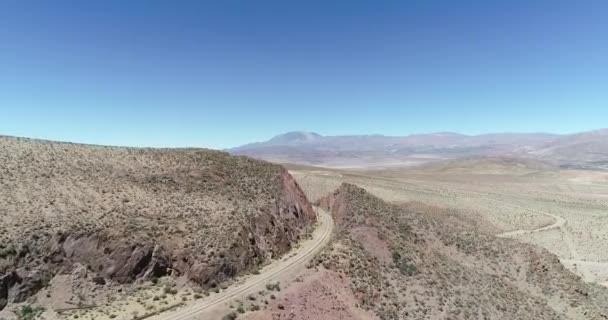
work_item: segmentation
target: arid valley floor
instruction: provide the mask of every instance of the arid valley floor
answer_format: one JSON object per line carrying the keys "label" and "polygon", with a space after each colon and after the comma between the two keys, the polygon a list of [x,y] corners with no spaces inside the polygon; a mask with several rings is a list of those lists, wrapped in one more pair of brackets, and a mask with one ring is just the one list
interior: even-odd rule
{"label": "arid valley floor", "polygon": [[548,168],[534,169],[526,167],[525,163],[500,165],[489,163],[465,163],[461,166],[411,168],[389,167],[370,169],[339,170],[291,165],[292,173],[311,201],[321,198],[344,182],[352,183],[389,202],[395,203],[418,202],[455,210],[462,214],[482,222],[488,231],[498,236],[541,246],[558,256],[563,264],[589,282],[594,282],[608,286],[608,171],[561,170]]}

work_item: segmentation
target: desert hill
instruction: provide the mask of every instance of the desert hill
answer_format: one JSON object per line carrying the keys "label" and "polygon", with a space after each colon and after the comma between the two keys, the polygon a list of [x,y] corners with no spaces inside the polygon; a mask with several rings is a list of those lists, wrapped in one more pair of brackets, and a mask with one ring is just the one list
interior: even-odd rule
{"label": "desert hill", "polygon": [[343,184],[336,192],[320,201],[321,205],[332,211],[338,230],[335,242],[315,261],[322,269],[341,274],[350,282],[350,287],[360,306],[382,319],[608,319],[608,289],[581,281],[579,277],[564,268],[556,256],[541,248],[495,237],[485,232],[482,225],[446,210],[413,203],[400,206],[389,204],[353,185]]}
{"label": "desert hill", "polygon": [[254,270],[269,258],[278,256],[287,251],[315,221],[315,215],[305,196],[287,171],[280,166],[244,157],[235,157],[223,152],[201,149],[141,149],[85,145],[7,137],[0,137],[0,311],[8,303],[23,301],[44,287],[56,275],[73,273],[81,269],[90,276],[82,280],[102,286],[121,286],[137,281],[171,274],[204,287],[214,287],[235,275]]}

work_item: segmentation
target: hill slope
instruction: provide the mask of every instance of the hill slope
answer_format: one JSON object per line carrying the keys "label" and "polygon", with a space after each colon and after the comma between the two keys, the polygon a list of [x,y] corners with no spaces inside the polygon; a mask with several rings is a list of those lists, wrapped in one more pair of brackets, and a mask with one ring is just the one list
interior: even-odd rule
{"label": "hill slope", "polygon": [[338,231],[335,242],[315,262],[325,270],[344,275],[359,306],[375,314],[381,319],[608,319],[608,289],[585,283],[562,266],[557,257],[540,248],[494,237],[484,232],[483,226],[445,210],[417,204],[402,206],[390,205],[354,185],[343,184],[335,193],[321,200],[321,205],[332,211]]}
{"label": "hill slope", "polygon": [[4,137],[0,137],[0,310],[8,303],[22,301],[42,288],[56,275],[84,267],[94,275],[87,280],[99,283],[128,284],[136,280],[172,274],[206,287],[212,287],[237,274],[252,270],[269,258],[285,253],[315,220],[315,215],[305,196],[287,171],[280,166],[242,157],[234,157],[222,152],[200,149],[139,149],[83,145]]}

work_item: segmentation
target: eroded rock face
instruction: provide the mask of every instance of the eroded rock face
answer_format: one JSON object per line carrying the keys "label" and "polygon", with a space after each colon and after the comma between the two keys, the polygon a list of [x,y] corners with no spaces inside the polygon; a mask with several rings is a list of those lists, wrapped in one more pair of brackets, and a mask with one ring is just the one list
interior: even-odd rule
{"label": "eroded rock face", "polygon": [[52,277],[51,273],[43,267],[32,271],[30,271],[22,268],[2,275],[0,275],[0,310],[4,308],[9,302],[23,302],[31,295],[37,292],[47,284]]}
{"label": "eroded rock face", "polygon": [[[0,225],[0,248],[5,254],[0,257],[0,310],[8,303],[22,301],[39,290],[56,274],[71,274],[84,281],[123,283],[167,275],[183,276],[202,286],[214,286],[240,273],[251,271],[265,260],[282,255],[309,230],[316,219],[314,211],[305,196],[289,173],[280,166],[243,157],[234,157],[222,152],[203,150],[162,150],[98,147],[20,139],[0,138],[0,161],[4,170],[0,171],[0,212],[6,212]],[[8,229],[8,225],[19,225],[22,230]]]}
{"label": "eroded rock face", "polygon": [[7,305],[9,298],[9,289],[11,289],[17,282],[17,277],[15,273],[11,272],[12,273],[4,274],[0,274],[0,310],[1,310]]}
{"label": "eroded rock face", "polygon": [[107,241],[101,240],[95,236],[86,236],[82,237],[68,236],[63,243],[58,244],[63,250],[58,253],[63,261],[69,263],[73,261],[84,264],[95,273],[103,277],[110,278],[118,282],[125,283],[146,275],[163,276],[168,265],[167,258],[163,252],[159,257],[160,245],[154,245],[151,243],[142,243],[134,245],[126,245],[119,240]]}

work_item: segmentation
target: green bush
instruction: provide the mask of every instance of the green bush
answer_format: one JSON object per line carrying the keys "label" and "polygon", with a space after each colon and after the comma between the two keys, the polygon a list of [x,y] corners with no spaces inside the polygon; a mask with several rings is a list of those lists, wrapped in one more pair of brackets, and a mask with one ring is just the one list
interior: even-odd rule
{"label": "green bush", "polygon": [[395,265],[397,265],[401,259],[401,257],[400,253],[395,250],[392,251],[392,255],[393,263],[394,261]]}
{"label": "green bush", "polygon": [[15,256],[17,253],[14,247],[13,246],[9,246],[9,247],[2,249],[0,249],[0,258],[5,258],[11,256]]}
{"label": "green bush", "polygon": [[37,318],[40,314],[44,312],[45,309],[42,307],[33,307],[30,305],[24,305],[17,313],[17,318],[20,320],[31,320]]}
{"label": "green bush", "polygon": [[174,288],[172,288],[169,286],[165,286],[164,289],[164,293],[166,294],[170,294],[174,295],[178,293],[178,290]]}
{"label": "green bush", "polygon": [[406,257],[402,257],[400,253],[394,249],[392,251],[392,258],[395,265],[400,271],[403,274],[409,276],[416,274],[417,270],[417,268],[413,261],[412,261]]}
{"label": "green bush", "polygon": [[280,282],[277,281],[276,283],[270,283],[266,284],[266,289],[270,291],[277,290],[275,291],[279,291],[281,290],[280,286]]}
{"label": "green bush", "polygon": [[398,266],[402,274],[410,276],[414,275],[417,271],[417,267],[412,263],[403,262],[403,260]]}

